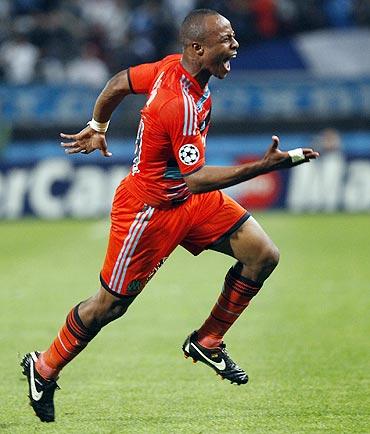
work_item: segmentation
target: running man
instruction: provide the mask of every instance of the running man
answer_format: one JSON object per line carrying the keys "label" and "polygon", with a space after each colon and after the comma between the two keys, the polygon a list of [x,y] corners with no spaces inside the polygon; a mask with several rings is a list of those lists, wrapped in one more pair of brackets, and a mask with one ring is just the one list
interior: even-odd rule
{"label": "running man", "polygon": [[105,259],[100,275],[101,286],[97,294],[75,306],[69,313],[64,324],[47,351],[26,353],[21,363],[28,380],[30,402],[37,416],[44,422],[54,421],[54,393],[58,386],[56,381],[62,368],[81,352],[105,325],[123,315],[129,306],[174,249],[180,245],[196,256],[207,248],[233,256],[237,262],[227,273],[222,291],[210,314],[201,327],[187,337],[182,348],[185,356],[203,362],[232,383],[245,384],[248,380],[247,373],[233,361],[225,350],[224,335],[258,292],[278,263],[279,255],[277,248],[252,216],[242,207],[220,190],[275,170],[292,167],[318,157],[318,153],[311,149],[301,148],[286,152],[279,150],[279,138],[273,135],[272,144],[261,159],[255,162],[229,167],[214,167],[205,165],[205,145],[211,113],[211,96],[207,83],[212,75],[222,80],[230,72],[230,60],[236,56],[239,45],[229,21],[214,10],[200,9],[192,11],[185,19],[179,31],[184,53],[169,56],[157,62],[132,67],[117,74],[108,82],[96,101],[92,118],[87,127],[76,135],[60,134],[65,141],[62,145],[68,154],[82,153],[87,154],[99,149],[105,157],[110,157],[105,137],[111,115],[123,98],[130,94],[147,94],[148,98],[142,112],[136,140],[135,154],[130,174],[122,181],[116,191],[112,207],[110,236]]}

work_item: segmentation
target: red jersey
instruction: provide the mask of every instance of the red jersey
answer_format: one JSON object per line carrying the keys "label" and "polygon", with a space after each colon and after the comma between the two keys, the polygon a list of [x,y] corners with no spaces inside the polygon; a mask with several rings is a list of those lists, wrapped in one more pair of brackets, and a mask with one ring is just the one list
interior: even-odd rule
{"label": "red jersey", "polygon": [[208,130],[211,110],[211,98],[208,86],[202,89],[199,84],[183,67],[180,61],[182,56],[178,54],[168,56],[157,62],[129,68],[128,73],[132,93],[143,93],[149,95],[145,105],[141,112],[141,118],[135,144],[135,154],[131,171],[123,182],[125,186],[132,194],[145,203],[154,207],[171,207],[184,202],[191,194],[183,178],[202,168],[205,163],[205,143]]}

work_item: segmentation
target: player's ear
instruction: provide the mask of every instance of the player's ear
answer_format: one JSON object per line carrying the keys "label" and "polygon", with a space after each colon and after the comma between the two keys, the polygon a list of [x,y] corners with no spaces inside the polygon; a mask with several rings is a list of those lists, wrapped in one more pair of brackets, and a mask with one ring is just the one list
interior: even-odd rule
{"label": "player's ear", "polygon": [[197,42],[193,42],[192,45],[193,50],[197,53],[196,54],[200,55],[201,57],[204,53],[204,48]]}

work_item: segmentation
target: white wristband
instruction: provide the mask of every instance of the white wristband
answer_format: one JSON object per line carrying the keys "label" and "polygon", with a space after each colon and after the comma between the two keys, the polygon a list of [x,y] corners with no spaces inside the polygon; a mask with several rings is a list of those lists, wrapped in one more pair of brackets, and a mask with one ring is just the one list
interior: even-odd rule
{"label": "white wristband", "polygon": [[297,149],[289,150],[288,153],[293,163],[295,163],[305,159],[302,148],[295,148]]}
{"label": "white wristband", "polygon": [[98,122],[93,118],[86,124],[88,125],[94,130],[101,133],[105,133],[108,129],[110,121],[109,119],[107,122]]}

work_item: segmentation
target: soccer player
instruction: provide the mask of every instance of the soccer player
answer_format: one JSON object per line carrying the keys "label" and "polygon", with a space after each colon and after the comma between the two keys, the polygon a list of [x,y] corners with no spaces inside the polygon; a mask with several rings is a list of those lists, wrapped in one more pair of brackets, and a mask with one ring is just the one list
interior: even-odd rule
{"label": "soccer player", "polygon": [[97,294],[75,306],[69,313],[64,324],[49,348],[42,352],[35,351],[25,355],[21,363],[28,380],[30,402],[37,416],[43,421],[50,422],[54,420],[54,395],[60,370],[80,353],[105,325],[123,315],[129,306],[174,249],[180,245],[196,256],[207,248],[233,256],[237,262],[227,273],[222,291],[209,316],[201,326],[187,337],[182,348],[185,356],[203,362],[232,383],[243,384],[248,381],[247,373],[233,361],[226,351],[223,337],[260,289],[263,283],[277,265],[279,256],[277,248],[252,216],[242,207],[220,190],[274,170],[291,167],[318,157],[318,153],[308,148],[300,148],[285,152],[279,150],[279,138],[273,135],[271,146],[260,160],[230,167],[213,167],[205,164],[205,146],[211,111],[211,98],[208,82],[212,75],[222,80],[230,70],[230,60],[235,57],[239,46],[230,22],[214,10],[200,9],[192,11],[185,19],[180,30],[183,53],[169,56],[155,63],[139,65],[120,72],[110,80],[96,100],[92,119],[82,131],[75,135],[60,134],[67,141],[61,143],[68,154],[82,153],[87,154],[99,149],[105,157],[110,157],[105,136],[112,113],[123,98],[132,93],[147,94],[148,98],[142,111],[136,141],[135,154],[130,174],[124,179],[116,190],[111,213],[111,230],[105,259],[100,275],[101,286]]}

